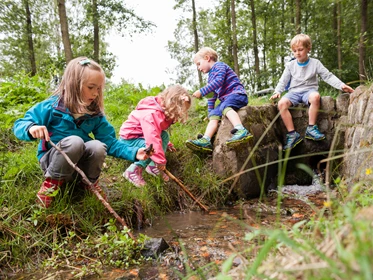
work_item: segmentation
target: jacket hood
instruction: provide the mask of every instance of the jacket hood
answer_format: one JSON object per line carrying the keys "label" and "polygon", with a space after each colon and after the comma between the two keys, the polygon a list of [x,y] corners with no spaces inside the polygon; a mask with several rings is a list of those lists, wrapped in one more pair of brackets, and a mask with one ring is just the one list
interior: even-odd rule
{"label": "jacket hood", "polygon": [[150,96],[140,100],[136,108],[136,110],[146,110],[150,109],[159,111],[164,112],[164,111],[160,104],[160,98],[155,96]]}

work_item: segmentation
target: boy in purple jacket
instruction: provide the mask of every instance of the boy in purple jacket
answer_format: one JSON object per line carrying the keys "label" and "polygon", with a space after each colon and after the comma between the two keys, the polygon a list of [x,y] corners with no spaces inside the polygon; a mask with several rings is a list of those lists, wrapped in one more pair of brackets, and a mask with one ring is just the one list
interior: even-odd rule
{"label": "boy in purple jacket", "polygon": [[[191,140],[186,140],[187,147],[193,150],[211,153],[213,149],[211,142],[211,138],[216,132],[220,121],[223,115],[227,117],[234,127],[231,133],[234,135],[225,143],[229,146],[248,141],[252,136],[248,130],[244,127],[236,110],[240,109],[248,104],[248,98],[244,88],[235,72],[225,63],[218,61],[218,56],[215,50],[208,47],[204,47],[197,52],[194,58],[194,62],[197,66],[198,70],[204,73],[208,73],[208,85],[193,93],[193,97],[200,98],[213,91],[213,97],[208,100],[208,112],[209,122],[202,138]],[[218,98],[220,102],[216,107],[215,103]]]}

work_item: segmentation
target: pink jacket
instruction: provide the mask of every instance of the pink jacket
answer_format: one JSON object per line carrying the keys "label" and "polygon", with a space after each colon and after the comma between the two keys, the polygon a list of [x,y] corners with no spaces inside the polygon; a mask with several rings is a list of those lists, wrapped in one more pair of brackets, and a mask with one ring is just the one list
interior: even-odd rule
{"label": "pink jacket", "polygon": [[119,132],[120,138],[127,139],[144,138],[147,147],[152,143],[155,152],[150,158],[157,164],[165,165],[167,161],[162,146],[161,131],[168,129],[173,122],[171,120],[167,120],[163,110],[159,103],[158,96],[150,96],[140,100],[135,110],[131,112],[126,121],[122,125]]}

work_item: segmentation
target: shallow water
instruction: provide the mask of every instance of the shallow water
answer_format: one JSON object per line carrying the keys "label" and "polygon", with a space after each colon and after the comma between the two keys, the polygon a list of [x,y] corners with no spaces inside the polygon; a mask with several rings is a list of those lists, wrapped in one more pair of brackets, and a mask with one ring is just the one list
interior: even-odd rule
{"label": "shallow water", "polygon": [[[152,225],[141,230],[133,232],[137,236],[141,233],[153,238],[163,238],[171,247],[159,255],[157,259],[153,259],[144,265],[127,270],[111,269],[99,277],[95,276],[86,277],[82,279],[115,279],[119,280],[130,279],[180,279],[188,273],[200,271],[202,278],[198,277],[192,279],[206,279],[217,275],[223,262],[234,252],[243,252],[249,245],[244,239],[246,234],[260,227],[274,228],[287,225],[291,226],[298,221],[309,218],[313,211],[314,207],[322,207],[325,198],[325,194],[321,185],[316,180],[312,186],[284,186],[282,190],[281,207],[277,207],[278,199],[278,191],[271,191],[264,200],[253,199],[241,203],[233,207],[206,212],[196,211],[174,212],[152,221]],[[72,271],[66,270],[50,273],[50,277],[41,273],[39,278],[34,272],[31,278],[26,275],[11,279],[73,279]],[[242,258],[234,258],[233,266],[239,266],[243,262]]]}

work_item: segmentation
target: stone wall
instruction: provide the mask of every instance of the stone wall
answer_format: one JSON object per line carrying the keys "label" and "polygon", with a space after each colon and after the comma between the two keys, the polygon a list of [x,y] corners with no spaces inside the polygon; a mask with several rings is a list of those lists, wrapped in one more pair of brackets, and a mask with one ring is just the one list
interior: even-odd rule
{"label": "stone wall", "polygon": [[[231,136],[230,132],[232,127],[228,119],[223,118],[214,142],[213,165],[215,172],[225,179],[242,171],[242,175],[231,178],[232,186],[239,196],[245,198],[258,196],[261,191],[270,188],[276,188],[278,184],[278,173],[279,165],[276,161],[284,156],[282,148],[286,135],[286,130],[280,116],[276,105],[267,105],[263,106],[247,106],[238,111],[244,125],[255,136],[247,143],[243,143],[233,148],[228,148],[225,143]],[[326,134],[326,139],[318,142],[305,139],[290,152],[284,184],[310,184],[313,176],[298,167],[301,162],[311,170],[316,168],[319,161],[327,156],[331,145],[336,150],[343,150],[345,129],[340,129],[339,119],[348,113],[349,94],[340,94],[336,101],[330,97],[322,97],[322,103],[318,119],[319,130]],[[308,108],[304,106],[298,106],[291,111],[296,130],[303,136],[308,123]],[[291,160],[292,156],[297,158]]]}
{"label": "stone wall", "polygon": [[372,183],[373,179],[373,175],[369,171],[373,171],[373,85],[369,88],[360,86],[351,95],[350,100],[350,104],[348,108],[348,117],[341,119],[341,126],[344,126],[346,131],[345,142],[345,149],[346,153],[344,157],[343,166],[343,174],[347,182],[351,185],[355,183],[368,180]]}

